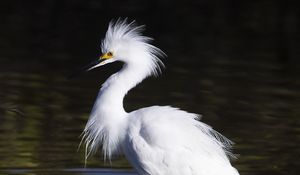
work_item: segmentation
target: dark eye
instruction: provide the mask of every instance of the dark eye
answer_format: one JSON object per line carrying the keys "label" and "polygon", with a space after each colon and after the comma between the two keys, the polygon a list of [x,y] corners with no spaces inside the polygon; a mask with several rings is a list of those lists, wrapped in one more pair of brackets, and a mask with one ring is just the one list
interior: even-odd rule
{"label": "dark eye", "polygon": [[108,52],[107,55],[109,56],[113,56],[113,53],[112,52]]}

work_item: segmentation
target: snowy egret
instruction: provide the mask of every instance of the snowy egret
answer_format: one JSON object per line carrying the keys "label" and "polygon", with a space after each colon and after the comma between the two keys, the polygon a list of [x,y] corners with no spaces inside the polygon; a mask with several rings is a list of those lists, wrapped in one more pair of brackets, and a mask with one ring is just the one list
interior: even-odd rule
{"label": "snowy egret", "polygon": [[123,153],[128,160],[139,174],[146,175],[235,175],[239,174],[229,161],[231,144],[232,142],[214,130],[209,126],[199,121],[199,115],[168,106],[155,106],[143,108],[127,113],[123,107],[123,99],[127,92],[147,77],[153,75],[158,75],[161,71],[160,67],[164,65],[159,58],[166,55],[158,48],[148,43],[152,39],[142,35],[143,26],[137,26],[134,21],[128,24],[126,20],[119,20],[110,23],[101,47],[102,55],[95,61],[87,66],[85,70],[90,70],[103,65],[117,61],[125,62],[122,69],[108,78],[102,86],[92,110],[90,117],[83,132],[83,137],[86,147],[86,158],[97,151],[101,145],[105,159],[111,159],[112,155]]}

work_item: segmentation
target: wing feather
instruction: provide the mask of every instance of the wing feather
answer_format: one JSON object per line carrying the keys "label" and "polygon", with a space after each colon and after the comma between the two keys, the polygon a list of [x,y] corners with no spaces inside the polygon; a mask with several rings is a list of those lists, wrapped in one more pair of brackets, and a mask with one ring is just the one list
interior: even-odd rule
{"label": "wing feather", "polygon": [[[198,119],[198,115],[190,113],[174,108],[166,106],[164,107],[154,106],[135,111],[129,114],[130,125],[129,125],[124,152],[127,157],[140,174],[196,174],[200,175],[209,173],[212,174],[223,173],[227,171],[236,171],[230,164],[228,157],[231,155],[230,150],[232,142],[214,130],[209,126],[197,120]],[[207,165],[207,162],[211,162],[211,167],[201,167],[201,163]],[[221,168],[216,168],[218,166]]]}

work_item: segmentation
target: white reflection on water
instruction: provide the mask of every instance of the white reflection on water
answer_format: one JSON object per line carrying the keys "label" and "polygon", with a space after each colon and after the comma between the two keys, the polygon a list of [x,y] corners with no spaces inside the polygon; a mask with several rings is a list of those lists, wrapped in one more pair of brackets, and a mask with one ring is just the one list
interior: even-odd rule
{"label": "white reflection on water", "polygon": [[74,175],[119,175],[138,175],[131,170],[123,169],[118,169],[98,168],[75,168],[73,169],[55,169],[57,170],[51,169],[8,169],[1,171],[0,172],[1,173],[9,174],[13,174],[32,175],[37,175],[41,174],[45,175],[50,174],[69,175],[71,174]]}

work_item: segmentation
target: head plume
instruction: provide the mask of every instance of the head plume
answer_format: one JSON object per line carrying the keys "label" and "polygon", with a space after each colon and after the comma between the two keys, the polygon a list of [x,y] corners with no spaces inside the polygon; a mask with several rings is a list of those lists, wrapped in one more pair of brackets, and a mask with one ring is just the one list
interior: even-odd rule
{"label": "head plume", "polygon": [[163,51],[149,43],[153,39],[149,37],[141,35],[145,27],[146,26],[142,25],[137,25],[135,21],[128,23],[126,18],[125,20],[120,19],[116,21],[111,21],[110,23],[104,39],[102,41],[101,47],[102,53],[112,52],[115,53],[116,59],[122,61],[126,64],[135,64],[147,69],[147,75],[156,75],[161,72],[161,67],[165,66],[159,58],[166,56]]}

